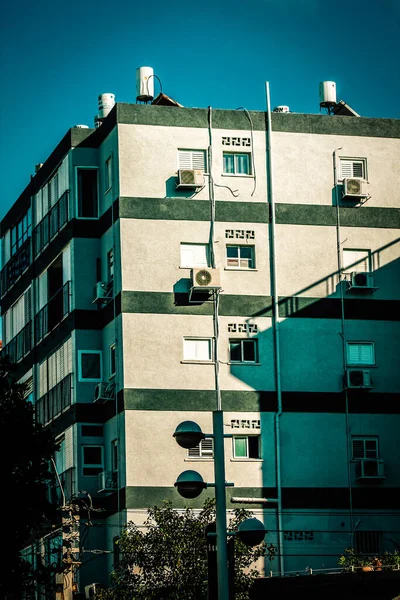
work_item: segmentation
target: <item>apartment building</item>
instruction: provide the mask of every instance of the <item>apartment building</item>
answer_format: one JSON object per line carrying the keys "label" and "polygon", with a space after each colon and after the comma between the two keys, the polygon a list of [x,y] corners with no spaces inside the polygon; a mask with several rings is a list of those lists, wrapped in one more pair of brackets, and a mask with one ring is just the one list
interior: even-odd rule
{"label": "apartment building", "polygon": [[[227,509],[245,506],[266,523],[267,541],[277,545],[279,558],[265,567],[275,573],[333,567],[346,546],[371,554],[399,547],[400,441],[400,326],[399,321],[400,121],[322,114],[271,113],[271,129],[265,112],[185,108],[166,101],[152,104],[116,104],[97,128],[73,127],[66,134],[1,221],[3,351],[17,364],[19,381],[28,381],[38,421],[51,428],[60,444],[49,493],[58,506],[80,497],[82,522],[95,524],[82,526],[75,575],[80,591],[93,582],[105,582],[118,557],[115,539],[127,521],[144,522],[147,508],[169,498],[177,509],[187,506],[201,507],[211,488],[194,500],[184,500],[173,486],[180,472],[196,469],[206,482],[213,482],[213,439],[207,436],[198,447],[185,451],[177,445],[172,435],[180,422],[192,419],[211,435],[213,413],[220,392],[224,418],[226,478],[235,485],[226,489]],[[28,548],[25,555],[50,565],[61,561],[62,531],[57,529]]]}

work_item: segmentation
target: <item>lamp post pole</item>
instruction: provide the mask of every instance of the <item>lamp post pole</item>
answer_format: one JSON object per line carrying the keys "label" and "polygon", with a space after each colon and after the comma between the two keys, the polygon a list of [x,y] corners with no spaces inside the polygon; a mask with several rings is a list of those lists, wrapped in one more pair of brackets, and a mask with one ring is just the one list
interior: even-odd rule
{"label": "lamp post pole", "polygon": [[228,567],[227,544],[226,502],[225,467],[224,444],[223,414],[222,410],[215,410],[213,414],[214,457],[214,468],[215,486],[216,508],[217,560],[218,600],[229,600],[229,586]]}

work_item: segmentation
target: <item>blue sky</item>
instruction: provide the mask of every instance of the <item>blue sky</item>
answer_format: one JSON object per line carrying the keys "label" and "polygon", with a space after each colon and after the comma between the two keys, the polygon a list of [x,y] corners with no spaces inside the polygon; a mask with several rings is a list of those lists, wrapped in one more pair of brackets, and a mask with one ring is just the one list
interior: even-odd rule
{"label": "blue sky", "polygon": [[311,0],[205,0],[201,2],[146,0],[115,1],[73,0],[61,3],[57,0],[15,1],[3,5],[0,26],[1,39],[0,72],[1,93],[0,114],[0,157],[2,169],[2,187],[0,214],[1,219],[27,185],[37,163],[44,161],[69,128],[77,124],[86,124],[92,127],[99,93],[113,92],[119,102],[135,102],[135,73],[138,66],[151,66],[162,83],[163,91],[185,106],[257,110],[265,110],[265,81],[269,81],[272,107],[281,104],[289,105],[291,112],[319,113],[319,81],[332,80],[336,82],[338,100],[343,99],[362,116],[400,118],[399,48],[400,20],[400,0],[350,0],[346,3]]}

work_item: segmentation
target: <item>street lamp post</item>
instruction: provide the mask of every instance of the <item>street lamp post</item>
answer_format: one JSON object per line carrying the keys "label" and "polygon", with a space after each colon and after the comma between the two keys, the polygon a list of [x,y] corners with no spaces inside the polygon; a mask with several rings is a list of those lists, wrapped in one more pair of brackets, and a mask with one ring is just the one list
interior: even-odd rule
{"label": "street lamp post", "polygon": [[[222,410],[215,410],[213,414],[213,433],[205,435],[197,423],[190,421],[186,421],[179,424],[173,435],[180,446],[187,449],[197,446],[204,437],[212,437],[214,441],[214,472],[215,480],[213,484],[204,482],[200,474],[191,470],[185,471],[179,475],[175,484],[179,493],[185,498],[194,498],[200,495],[205,487],[215,487],[216,507],[217,575],[218,600],[228,600],[232,597],[229,588],[229,578],[227,545],[226,496],[225,488],[234,484],[225,482],[225,469],[224,438],[232,435],[224,435]],[[248,545],[258,545],[262,540],[266,532],[263,524],[256,519],[246,519],[239,528],[237,535]]]}

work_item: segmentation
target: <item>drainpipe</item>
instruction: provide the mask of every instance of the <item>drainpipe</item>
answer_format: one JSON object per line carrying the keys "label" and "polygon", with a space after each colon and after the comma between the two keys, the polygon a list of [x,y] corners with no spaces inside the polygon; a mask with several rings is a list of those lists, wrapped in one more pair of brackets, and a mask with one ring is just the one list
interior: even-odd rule
{"label": "drainpipe", "polygon": [[277,290],[277,276],[275,242],[275,207],[273,189],[272,131],[271,109],[270,100],[269,82],[265,82],[266,92],[267,116],[268,127],[267,142],[267,167],[268,195],[270,215],[269,224],[271,291],[273,310],[274,347],[275,355],[275,379],[278,409],[275,415],[275,443],[276,465],[277,503],[278,542],[280,573],[284,575],[283,538],[282,513],[281,458],[280,420],[282,415],[282,400],[281,379],[280,356],[279,306]]}
{"label": "drainpipe", "polygon": [[[339,206],[339,191],[337,171],[337,152],[343,148],[341,147],[334,150],[333,154],[334,180],[336,215],[336,235],[337,253],[338,275],[341,304],[341,326],[342,350],[343,372],[346,373],[347,362],[346,355],[346,330],[345,321],[344,298],[344,288],[343,269],[341,251],[340,211]],[[353,547],[353,535],[354,527],[353,523],[354,519],[353,514],[351,470],[351,455],[350,424],[348,394],[347,388],[345,386],[345,407],[347,454],[347,472],[349,495],[349,515],[351,535],[350,546]]]}

